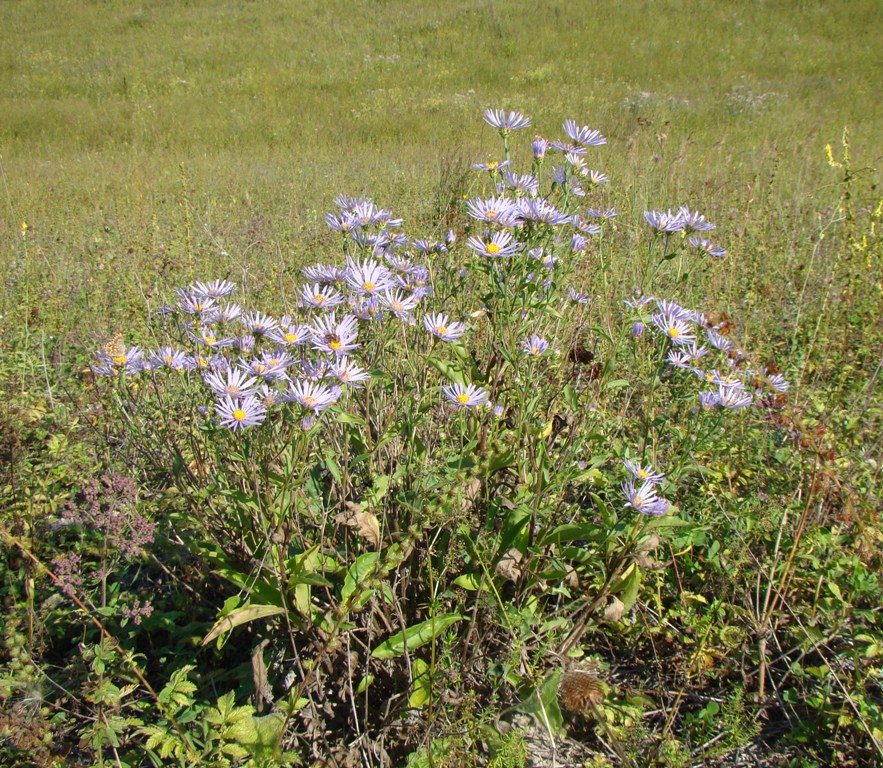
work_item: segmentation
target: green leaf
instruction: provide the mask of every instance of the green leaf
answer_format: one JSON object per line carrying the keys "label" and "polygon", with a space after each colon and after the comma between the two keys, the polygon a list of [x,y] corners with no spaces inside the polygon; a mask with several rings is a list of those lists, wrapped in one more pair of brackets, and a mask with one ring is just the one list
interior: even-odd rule
{"label": "green leaf", "polygon": [[392,636],[375,648],[372,652],[372,657],[380,659],[387,659],[396,657],[405,653],[406,649],[410,652],[426,644],[446,631],[449,627],[465,618],[462,614],[450,613],[441,615],[414,625]]}
{"label": "green leaf", "polygon": [[430,683],[429,664],[424,660],[416,657],[411,665],[414,678],[412,692],[409,698],[409,705],[414,708],[421,708],[427,704],[430,698],[430,691],[431,687]]}
{"label": "green leaf", "polygon": [[453,580],[453,584],[463,589],[470,591],[476,591],[480,588],[481,582],[481,574],[475,573],[465,573]]}
{"label": "green leaf", "polygon": [[561,671],[556,671],[549,676],[540,686],[534,689],[530,697],[523,701],[520,707],[523,711],[536,717],[543,729],[549,731],[553,736],[558,734],[563,726],[563,717],[558,702],[557,696],[561,675]]}
{"label": "green leaf", "polygon": [[367,588],[367,580],[374,574],[379,556],[379,552],[370,552],[359,556],[348,570],[342,587],[341,598],[342,603],[346,604],[361,590],[351,607],[351,610],[360,610],[367,602],[373,593],[373,589]]}
{"label": "green leaf", "polygon": [[235,627],[260,619],[278,615],[284,612],[281,607],[270,605],[248,605],[235,610],[220,618],[199,644],[205,646],[224,633],[232,631]]}
{"label": "green leaf", "polygon": [[637,600],[638,593],[642,578],[642,572],[635,563],[632,563],[620,577],[615,581],[611,587],[610,594],[618,595],[624,606],[624,610],[628,611],[632,608]]}
{"label": "green leaf", "polygon": [[466,375],[462,370],[452,363],[448,361],[442,360],[433,356],[429,356],[426,361],[435,368],[448,380],[465,386],[471,383]]}
{"label": "green leaf", "polygon": [[605,534],[596,524],[565,524],[557,527],[544,536],[538,544],[542,545],[557,544],[574,541],[583,540],[595,541],[604,538]]}

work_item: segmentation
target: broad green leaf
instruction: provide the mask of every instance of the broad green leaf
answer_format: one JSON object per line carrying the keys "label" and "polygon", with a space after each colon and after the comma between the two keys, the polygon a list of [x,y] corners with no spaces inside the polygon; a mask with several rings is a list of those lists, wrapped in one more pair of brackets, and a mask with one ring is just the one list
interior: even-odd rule
{"label": "broad green leaf", "polygon": [[463,589],[470,591],[476,591],[480,588],[481,582],[481,575],[477,573],[465,573],[453,580],[453,584]]}
{"label": "broad green leaf", "polygon": [[553,736],[557,735],[563,727],[563,717],[558,702],[557,696],[561,675],[561,671],[556,671],[549,676],[539,687],[535,688],[530,696],[521,703],[520,710],[535,716],[544,730],[548,730]]}
{"label": "broad green leaf", "polygon": [[438,616],[410,627],[392,636],[375,648],[372,652],[372,657],[382,659],[393,658],[404,654],[406,649],[410,652],[424,645],[440,635],[455,623],[465,619],[463,615],[455,613],[450,613]]}
{"label": "broad green leaf", "polygon": [[565,524],[557,527],[544,536],[539,545],[557,544],[581,540],[587,540],[592,541],[604,538],[605,534],[601,531],[597,525],[589,523],[590,524]]}
{"label": "broad green leaf", "polygon": [[370,598],[374,590],[366,588],[366,581],[375,571],[379,556],[379,552],[370,552],[359,556],[347,572],[341,594],[341,601],[346,605],[361,589],[361,594],[359,594],[351,607],[351,610],[360,610]]}
{"label": "broad green leaf", "polygon": [[409,705],[414,708],[421,708],[428,703],[430,696],[430,683],[429,666],[425,660],[419,658],[415,658],[411,666],[414,679],[413,682],[412,692],[409,698]]}
{"label": "broad green leaf", "polygon": [[281,607],[270,605],[248,605],[235,610],[220,618],[206,636],[201,640],[200,645],[204,646],[211,642],[222,634],[231,631],[236,627],[246,623],[260,619],[278,615],[284,612]]}
{"label": "broad green leaf", "polygon": [[471,383],[465,373],[459,367],[448,361],[442,360],[433,356],[429,356],[426,361],[435,368],[447,379],[452,382],[465,386]]}

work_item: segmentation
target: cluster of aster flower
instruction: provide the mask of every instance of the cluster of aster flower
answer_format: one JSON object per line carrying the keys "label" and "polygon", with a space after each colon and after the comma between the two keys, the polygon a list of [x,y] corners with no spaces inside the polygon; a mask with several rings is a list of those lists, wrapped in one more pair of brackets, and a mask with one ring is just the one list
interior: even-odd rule
{"label": "cluster of aster flower", "polygon": [[664,473],[654,472],[651,464],[646,467],[627,460],[623,463],[631,476],[621,487],[627,500],[626,505],[645,515],[660,516],[666,514],[671,506],[668,500],[658,495],[658,485],[665,477]]}
{"label": "cluster of aster flower", "polygon": [[[105,375],[134,374],[149,371],[197,372],[214,397],[214,410],[220,425],[236,430],[261,424],[272,407],[296,402],[309,413],[307,421],[336,403],[347,387],[360,387],[371,375],[353,358],[359,351],[359,325],[390,317],[415,327],[423,299],[432,294],[429,267],[414,260],[414,254],[442,253],[455,241],[452,233],[442,242],[410,238],[394,230],[401,222],[366,198],[339,197],[336,201],[339,210],[326,216],[330,228],[344,232],[359,251],[361,258],[350,256],[344,266],[317,264],[302,269],[306,282],[299,290],[300,315],[276,318],[258,311],[249,311],[227,299],[236,287],[231,281],[196,282],[177,291],[177,300],[160,312],[175,322],[188,348],[166,346],[146,351],[137,346],[126,348],[119,334],[98,352],[94,373]],[[422,328],[441,342],[455,342],[467,332],[467,325],[439,312],[422,312]],[[460,409],[489,404],[489,394],[478,386],[453,384],[442,389],[443,396]]]}
{"label": "cluster of aster flower", "polygon": [[680,231],[692,247],[716,259],[723,259],[726,255],[726,250],[714,244],[709,240],[697,234],[715,229],[715,225],[706,220],[705,216],[689,209],[687,206],[681,206],[674,214],[670,209],[665,211],[658,210],[644,211],[644,217],[647,223],[655,230],[660,233],[669,234]]}
{"label": "cluster of aster flower", "polygon": [[[566,254],[585,254],[589,246],[589,237],[603,232],[598,222],[611,219],[617,215],[613,209],[588,208],[574,211],[571,203],[585,197],[595,188],[608,182],[606,173],[588,168],[585,157],[588,149],[606,144],[606,138],[598,131],[569,119],[563,123],[564,139],[550,141],[537,135],[532,143],[534,162],[531,173],[521,174],[512,171],[510,160],[474,164],[475,169],[489,172],[494,182],[494,194],[489,197],[477,197],[467,201],[466,212],[480,230],[468,238],[467,245],[476,254],[491,259],[514,257],[525,251],[544,268],[529,274],[528,279],[549,288],[552,281],[551,275]],[[483,118],[506,139],[512,131],[529,127],[531,120],[520,113],[488,109]],[[553,166],[546,176],[542,175],[544,160],[551,151],[560,153],[561,163]],[[542,233],[543,247],[528,248],[525,243],[536,233]],[[574,301],[587,304],[588,297],[570,285],[569,294]],[[560,200],[567,201],[567,210],[559,208]],[[549,190],[541,194],[541,188]]]}
{"label": "cluster of aster flower", "polygon": [[[789,384],[781,374],[767,369],[755,369],[750,366],[748,356],[727,337],[725,323],[713,323],[701,312],[683,307],[672,301],[636,294],[623,302],[628,306],[639,311],[651,304],[655,305],[657,311],[651,314],[649,328],[671,342],[665,357],[670,367],[690,371],[711,389],[699,393],[700,406],[708,411],[717,407],[737,410],[751,406],[755,395],[761,395],[766,389],[784,394],[789,388]],[[638,320],[633,327],[633,335],[642,336],[649,326]],[[716,357],[722,360],[718,367],[713,367],[712,360]]]}

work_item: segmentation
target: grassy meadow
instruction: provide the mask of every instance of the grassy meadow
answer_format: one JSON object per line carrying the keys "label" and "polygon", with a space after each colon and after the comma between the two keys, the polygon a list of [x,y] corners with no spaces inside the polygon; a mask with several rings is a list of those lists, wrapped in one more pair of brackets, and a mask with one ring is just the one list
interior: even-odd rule
{"label": "grassy meadow", "polygon": [[[0,412],[0,764],[44,766],[770,766],[883,765],[880,489],[883,337],[882,20],[877,2],[630,0],[614,4],[472,0],[88,2],[8,0],[0,5],[0,386],[5,405]],[[390,309],[378,323],[362,318],[353,359],[366,378],[320,407],[270,376],[261,424],[232,431],[196,372],[126,370],[134,350],[199,344],[197,324],[175,324],[193,281],[232,280],[238,303],[340,343],[350,329],[316,331],[320,313],[304,306],[302,267],[392,254],[392,247],[332,230],[325,217],[353,212],[339,195],[365,196],[404,221],[402,254],[426,267],[425,294],[410,326]],[[469,211],[505,177],[472,166],[505,158],[563,211],[617,210],[597,234],[535,219],[510,227]],[[541,164],[530,147],[534,135],[561,140],[564,119],[599,130],[608,143],[589,147],[585,161],[610,179],[580,191],[576,175],[551,183],[555,165],[578,174],[579,160],[551,150]],[[668,362],[674,317],[647,296],[696,310],[679,332],[719,339],[707,382]],[[643,213],[685,206],[707,216],[725,259],[697,253],[684,232],[655,231]],[[672,506],[642,516],[624,462],[666,473],[654,486]],[[700,384],[733,394],[725,367],[750,396],[751,407],[698,404]],[[482,117],[487,108],[521,111],[532,123],[502,138]],[[451,338],[423,323],[424,311],[465,322],[462,337]],[[444,393],[469,383],[490,397],[493,411]],[[489,243],[511,230],[522,249],[501,260]],[[335,284],[365,310],[351,273]],[[390,238],[389,216],[365,226],[373,237]],[[291,370],[318,365],[308,344]],[[269,334],[257,330],[254,350],[269,353]]]}

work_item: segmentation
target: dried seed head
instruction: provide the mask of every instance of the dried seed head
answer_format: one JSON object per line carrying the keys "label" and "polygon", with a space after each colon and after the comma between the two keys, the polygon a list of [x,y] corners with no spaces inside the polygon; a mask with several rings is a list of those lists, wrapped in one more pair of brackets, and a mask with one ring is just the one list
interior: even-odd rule
{"label": "dried seed head", "polygon": [[602,703],[604,698],[603,684],[595,673],[583,670],[575,669],[564,673],[559,688],[559,695],[564,708],[571,712],[583,714],[594,713]]}

